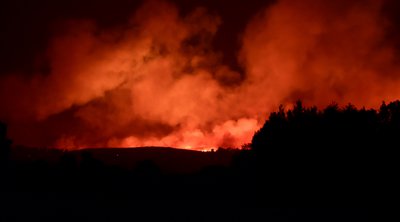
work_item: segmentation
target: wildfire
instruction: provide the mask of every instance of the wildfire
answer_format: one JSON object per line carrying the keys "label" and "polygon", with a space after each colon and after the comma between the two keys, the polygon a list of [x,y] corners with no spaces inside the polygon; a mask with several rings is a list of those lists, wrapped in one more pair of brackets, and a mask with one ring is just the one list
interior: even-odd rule
{"label": "wildfire", "polygon": [[289,104],[301,98],[306,104],[324,106],[333,101],[344,104],[350,102],[358,106],[376,106],[383,100],[393,100],[400,97],[400,74],[394,44],[385,40],[387,22],[380,13],[382,8],[382,1],[332,1],[312,0],[298,1],[280,0],[273,5],[261,10],[247,25],[245,32],[241,34],[241,46],[238,59],[245,72],[241,73],[221,61],[221,52],[213,51],[212,41],[223,21],[220,17],[211,14],[204,8],[198,8],[182,17],[175,5],[162,1],[145,2],[123,26],[110,28],[100,28],[95,21],[83,20],[66,21],[58,26],[64,31],[52,37],[45,52],[49,73],[38,72],[31,75],[21,75],[11,74],[0,79],[0,99],[7,105],[0,110],[0,117],[10,124],[10,135],[16,142],[34,146],[56,146],[62,148],[164,146],[208,151],[220,147],[238,147],[251,141],[254,132],[261,127],[268,113],[282,104]]}

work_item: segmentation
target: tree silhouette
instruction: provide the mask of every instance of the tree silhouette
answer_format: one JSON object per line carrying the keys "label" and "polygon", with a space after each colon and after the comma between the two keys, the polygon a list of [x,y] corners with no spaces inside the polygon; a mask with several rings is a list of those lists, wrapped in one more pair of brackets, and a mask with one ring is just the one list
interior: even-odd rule
{"label": "tree silhouette", "polygon": [[257,158],[254,158],[257,162],[255,170],[259,171],[263,175],[268,172],[278,178],[284,175],[288,178],[308,181],[314,183],[323,180],[335,181],[335,183],[346,183],[353,186],[362,186],[371,171],[371,165],[379,159],[371,155],[381,149],[395,149],[392,144],[397,144],[400,131],[400,101],[395,101],[388,104],[383,103],[378,111],[364,108],[358,109],[350,104],[340,108],[338,104],[334,103],[319,111],[316,107],[305,107],[299,100],[292,109],[285,111],[282,105],[277,112],[271,113],[268,119],[260,130],[256,132],[252,140],[251,148]]}

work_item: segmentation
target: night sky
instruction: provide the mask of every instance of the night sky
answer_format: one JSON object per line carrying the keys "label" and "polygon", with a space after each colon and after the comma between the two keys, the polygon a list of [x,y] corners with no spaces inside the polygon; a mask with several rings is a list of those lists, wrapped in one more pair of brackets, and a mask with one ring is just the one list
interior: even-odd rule
{"label": "night sky", "polygon": [[253,134],[262,124],[267,114],[282,104],[289,108],[298,98],[311,105],[324,106],[334,101],[340,104],[352,103],[359,107],[378,107],[382,102],[400,98],[400,14],[400,4],[397,0],[329,1],[315,0],[293,1],[283,0],[271,1],[251,0],[245,1],[199,0],[189,1],[69,0],[50,1],[4,0],[0,7],[0,82],[0,98],[3,104],[0,110],[0,120],[9,124],[9,135],[15,143],[28,146],[59,147],[69,149],[92,147],[168,146],[193,149],[206,149],[218,147],[239,147],[250,140]]}
{"label": "night sky", "polygon": [[[64,0],[59,1],[41,0],[35,1],[21,0],[17,1],[11,0],[6,0],[1,2],[1,25],[2,29],[1,42],[1,72],[4,73],[17,70],[30,70],[34,69],[34,58],[40,54],[46,49],[49,40],[59,29],[58,24],[63,21],[71,19],[87,19],[94,20],[101,27],[107,28],[124,24],[134,12],[144,1],[126,0],[84,0],[86,1],[72,0],[68,1]],[[240,45],[239,39],[249,20],[263,8],[268,6],[274,2],[266,0],[234,1],[229,1],[221,0],[217,1],[207,0],[195,0],[191,1],[179,0],[171,1],[179,7],[179,11],[183,16],[198,7],[204,7],[212,13],[221,17],[223,21],[216,35],[213,40],[213,48],[224,53],[224,62],[228,63],[236,68],[240,68],[236,60],[236,55]]]}

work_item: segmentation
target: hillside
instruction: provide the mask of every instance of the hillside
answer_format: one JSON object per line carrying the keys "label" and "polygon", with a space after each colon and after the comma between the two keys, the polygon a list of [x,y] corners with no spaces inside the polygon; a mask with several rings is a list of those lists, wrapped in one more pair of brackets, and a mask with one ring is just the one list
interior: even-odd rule
{"label": "hillside", "polygon": [[12,152],[11,159],[24,162],[29,161],[45,161],[51,163],[56,163],[66,154],[74,157],[78,162],[81,161],[83,155],[88,154],[94,159],[108,166],[116,166],[125,169],[133,169],[145,161],[151,161],[164,172],[169,173],[189,173],[201,170],[203,168],[209,166],[228,166],[232,160],[232,156],[238,152],[232,150],[226,151],[208,152],[204,152],[166,147],[148,147],[126,148],[91,148],[73,151],[64,151],[53,149],[24,148],[20,147],[15,147]]}

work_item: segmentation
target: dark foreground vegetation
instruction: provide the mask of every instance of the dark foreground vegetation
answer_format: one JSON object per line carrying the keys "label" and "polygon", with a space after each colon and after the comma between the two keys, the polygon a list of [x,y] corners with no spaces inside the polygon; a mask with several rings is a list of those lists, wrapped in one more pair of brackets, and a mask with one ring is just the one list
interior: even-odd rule
{"label": "dark foreground vegetation", "polygon": [[[329,217],[321,216],[321,211],[310,209],[270,209],[264,213],[234,211],[239,207],[284,206],[345,206],[349,207],[371,205],[374,175],[389,173],[394,169],[390,162],[385,164],[387,170],[379,172],[383,162],[378,153],[398,147],[398,135],[400,135],[400,101],[395,101],[388,104],[383,103],[379,110],[367,109],[358,109],[351,105],[343,107],[333,104],[322,110],[312,107],[303,107],[302,102],[297,102],[293,109],[285,111],[282,106],[277,112],[272,113],[261,129],[255,133],[251,144],[244,145],[244,150],[220,149],[215,152],[201,153],[190,151],[162,151],[158,149],[153,150],[153,157],[148,157],[129,165],[118,164],[114,155],[124,155],[122,150],[110,152],[103,150],[88,150],[76,152],[42,151],[52,153],[52,160],[11,158],[11,142],[6,136],[6,126],[2,123],[0,128],[1,158],[1,194],[3,203],[16,209],[23,206],[29,209],[45,208],[54,213],[54,209],[76,206],[81,206],[85,215],[98,215],[97,219],[113,221],[114,216],[99,216],[108,211],[121,216],[120,209],[132,210],[126,206],[150,207],[152,213],[135,212],[147,218],[163,221],[172,209],[189,214],[195,210],[205,211],[214,210],[224,216],[208,219],[197,212],[195,217],[187,217],[181,220],[220,221],[227,219],[248,221],[253,216],[260,216],[273,221],[297,221],[299,215],[306,215],[307,221],[366,221],[366,210],[325,210]],[[178,152],[173,155],[181,157],[168,162],[168,152]],[[46,205],[38,207],[36,200],[47,200]],[[97,206],[96,212],[90,213],[93,206]],[[220,211],[225,207],[232,211]],[[179,167],[188,170],[179,171]]]}

